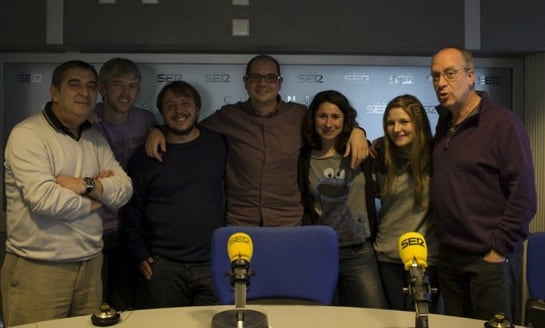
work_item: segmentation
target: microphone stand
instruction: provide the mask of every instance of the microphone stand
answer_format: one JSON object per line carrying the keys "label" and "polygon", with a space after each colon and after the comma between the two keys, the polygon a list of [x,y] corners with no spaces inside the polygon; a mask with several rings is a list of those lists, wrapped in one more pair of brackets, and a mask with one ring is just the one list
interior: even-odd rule
{"label": "microphone stand", "polygon": [[230,276],[230,282],[234,289],[235,309],[221,312],[215,314],[212,319],[211,328],[269,328],[267,317],[264,313],[246,308],[246,290],[250,283],[250,276],[255,275],[249,268],[249,262],[248,262],[240,258],[231,262],[231,271],[225,274]]}
{"label": "microphone stand", "polygon": [[232,270],[231,279],[231,285],[234,286],[235,292],[235,311],[237,326],[237,328],[243,328],[244,324],[244,314],[246,303],[246,290],[250,283],[250,276],[254,274],[249,270],[249,264],[246,260],[238,259],[231,264]]}
{"label": "microphone stand", "polygon": [[[246,309],[247,289],[250,284],[250,277],[255,273],[250,270],[251,246],[250,242],[250,249],[246,251],[248,259],[244,259],[239,250],[238,256],[228,248],[228,252],[231,263],[231,268],[230,272],[226,272],[226,276],[230,276],[230,286],[234,288],[234,296],[235,310],[228,310],[217,313],[212,317],[211,328],[269,328],[268,321],[266,314],[255,310]],[[237,234],[234,234],[231,238]]]}
{"label": "microphone stand", "polygon": [[415,308],[415,328],[429,328],[428,318],[429,310],[429,305],[431,302],[431,294],[437,292],[437,288],[430,288],[429,279],[424,273],[424,269],[415,262],[414,260],[409,270],[410,274],[410,283],[408,288],[404,288],[403,292],[413,297]]}

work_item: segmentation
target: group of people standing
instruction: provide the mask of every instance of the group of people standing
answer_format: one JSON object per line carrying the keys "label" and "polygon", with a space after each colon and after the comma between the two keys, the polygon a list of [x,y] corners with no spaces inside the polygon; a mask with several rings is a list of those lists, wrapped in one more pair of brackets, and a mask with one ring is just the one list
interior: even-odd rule
{"label": "group of people standing", "polygon": [[[216,304],[209,264],[211,231],[223,225],[292,226],[317,223],[334,227],[339,237],[339,277],[335,305],[401,309],[412,308],[402,292],[408,281],[397,250],[398,237],[407,231],[421,232],[428,243],[428,270],[431,284],[439,289],[446,314],[486,319],[501,311],[510,319],[518,248],[528,235],[528,226],[536,210],[535,184],[529,139],[519,119],[509,110],[476,91],[472,54],[463,49],[447,46],[432,57],[431,74],[439,105],[440,118],[434,136],[421,101],[411,95],[396,96],[387,106],[383,118],[384,137],[372,147],[372,156],[368,157],[369,142],[356,122],[356,111],[340,91],[328,90],[317,93],[308,107],[282,100],[278,94],[283,81],[279,64],[272,56],[258,55],[248,62],[243,80],[249,100],[226,106],[198,123],[201,101],[198,91],[184,80],[167,84],[157,96],[157,107],[165,123],[159,129],[152,114],[134,107],[141,77],[135,63],[118,57],[105,63],[98,75],[92,66],[78,61],[65,62],[54,71],[50,101],[44,111],[16,125],[6,145],[7,251],[1,278],[4,316],[7,326],[93,312],[103,299],[119,309]],[[104,297],[99,274],[104,254]],[[104,101],[95,107],[97,89]],[[102,217],[104,221],[104,253],[102,248]],[[96,129],[89,127],[93,112]],[[438,300],[436,296],[431,305],[435,312]],[[376,209],[375,198],[380,198],[380,210]]]}

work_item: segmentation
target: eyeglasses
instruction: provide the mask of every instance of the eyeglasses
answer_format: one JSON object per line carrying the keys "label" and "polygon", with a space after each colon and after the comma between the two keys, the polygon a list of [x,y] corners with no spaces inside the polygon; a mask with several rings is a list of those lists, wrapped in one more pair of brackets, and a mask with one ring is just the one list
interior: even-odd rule
{"label": "eyeglasses", "polygon": [[282,78],[279,75],[275,74],[268,74],[264,75],[256,73],[250,73],[245,76],[248,82],[255,83],[261,82],[263,80],[268,83],[275,83]]}
{"label": "eyeglasses", "polygon": [[463,71],[468,71],[472,69],[468,68],[463,67],[465,68],[453,69],[448,69],[443,72],[439,73],[432,73],[430,77],[431,77],[431,81],[435,84],[437,84],[442,76],[446,81],[451,81],[455,80],[459,73]]}

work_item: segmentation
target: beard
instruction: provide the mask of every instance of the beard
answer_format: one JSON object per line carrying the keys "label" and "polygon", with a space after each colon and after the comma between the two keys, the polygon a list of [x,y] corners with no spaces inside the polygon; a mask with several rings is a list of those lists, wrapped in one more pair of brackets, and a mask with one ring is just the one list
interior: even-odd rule
{"label": "beard", "polygon": [[181,137],[189,135],[195,128],[197,124],[197,119],[196,117],[187,128],[182,129],[171,126],[170,126],[167,121],[165,125],[168,132],[169,133],[175,136],[181,136]]}

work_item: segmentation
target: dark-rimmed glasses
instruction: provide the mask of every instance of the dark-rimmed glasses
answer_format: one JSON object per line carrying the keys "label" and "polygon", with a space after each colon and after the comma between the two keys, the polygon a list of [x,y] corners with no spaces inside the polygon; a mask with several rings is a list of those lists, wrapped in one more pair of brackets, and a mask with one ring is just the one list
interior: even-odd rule
{"label": "dark-rimmed glasses", "polygon": [[280,80],[280,76],[276,74],[268,74],[264,75],[256,73],[250,73],[245,76],[248,82],[255,83],[261,82],[263,80],[268,83],[275,83]]}

